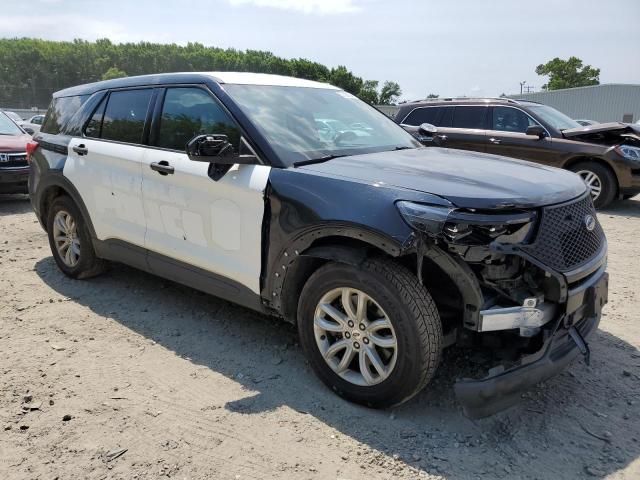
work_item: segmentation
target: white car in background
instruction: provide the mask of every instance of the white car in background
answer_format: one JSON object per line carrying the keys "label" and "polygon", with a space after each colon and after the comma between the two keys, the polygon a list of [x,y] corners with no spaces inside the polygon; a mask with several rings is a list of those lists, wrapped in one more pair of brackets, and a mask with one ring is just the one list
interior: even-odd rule
{"label": "white car in background", "polygon": [[45,117],[43,114],[39,114],[33,116],[26,120],[18,122],[21,127],[26,130],[29,134],[33,135],[36,133],[40,132],[41,127]]}

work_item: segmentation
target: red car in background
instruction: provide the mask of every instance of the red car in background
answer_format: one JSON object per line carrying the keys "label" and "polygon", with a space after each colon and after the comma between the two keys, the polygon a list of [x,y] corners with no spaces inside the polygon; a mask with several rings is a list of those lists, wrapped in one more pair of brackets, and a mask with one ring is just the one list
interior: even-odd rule
{"label": "red car in background", "polygon": [[0,111],[0,194],[7,193],[28,193],[27,185],[29,170],[27,159],[27,143],[31,140],[31,136],[28,134],[4,113]]}

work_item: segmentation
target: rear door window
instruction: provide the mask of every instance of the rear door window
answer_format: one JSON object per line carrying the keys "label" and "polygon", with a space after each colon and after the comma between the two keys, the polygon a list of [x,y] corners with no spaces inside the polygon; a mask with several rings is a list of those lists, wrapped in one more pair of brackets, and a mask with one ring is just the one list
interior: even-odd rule
{"label": "rear door window", "polygon": [[486,127],[485,121],[488,107],[476,106],[456,106],[453,115],[452,127],[456,128],[477,129],[485,129]]}
{"label": "rear door window", "polygon": [[100,134],[100,138],[128,143],[138,144],[142,143],[144,128],[150,101],[152,94],[152,89],[137,89],[133,90],[115,91],[110,93],[103,116]]}
{"label": "rear door window", "polygon": [[442,114],[439,120],[439,125],[435,125],[438,127],[448,128],[452,126],[454,107],[450,106],[442,107]]}
{"label": "rear door window", "polygon": [[428,123],[438,127],[438,119],[440,112],[440,108],[436,107],[425,107],[423,108],[417,108],[412,111],[402,123],[407,125],[418,126],[424,123]]}

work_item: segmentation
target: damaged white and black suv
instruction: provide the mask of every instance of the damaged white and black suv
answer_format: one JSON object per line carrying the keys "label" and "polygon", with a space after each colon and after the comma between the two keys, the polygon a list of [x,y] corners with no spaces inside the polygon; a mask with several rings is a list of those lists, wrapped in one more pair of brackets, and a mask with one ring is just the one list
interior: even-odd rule
{"label": "damaged white and black suv", "polygon": [[31,202],[48,236],[56,264],[68,277],[87,278],[104,271],[107,260],[121,262],[297,324],[302,346],[319,377],[340,396],[373,407],[390,407],[408,400],[431,381],[445,347],[453,345],[510,352],[482,379],[459,379],[454,388],[467,416],[484,417],[515,403],[524,390],[557,373],[580,354],[589,360],[588,338],[597,328],[608,291],[607,243],[584,182],[575,173],[497,156],[449,149],[425,148],[394,122],[345,91],[326,84],[272,75],[222,72],[153,75],[112,80],[70,88],[55,94],[41,130],[28,146]]}

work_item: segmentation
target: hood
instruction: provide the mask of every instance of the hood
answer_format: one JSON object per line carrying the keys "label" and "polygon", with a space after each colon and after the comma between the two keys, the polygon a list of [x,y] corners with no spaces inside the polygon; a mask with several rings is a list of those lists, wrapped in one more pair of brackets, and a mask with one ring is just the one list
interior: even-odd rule
{"label": "hood", "polygon": [[617,122],[606,123],[599,124],[564,130],[561,132],[565,138],[578,139],[582,138],[586,139],[598,137],[602,138],[607,137],[613,139],[620,139],[624,136],[630,136],[638,138],[640,135],[640,125],[636,125]]}
{"label": "hood", "polygon": [[337,178],[346,178],[378,186],[389,186],[432,194],[442,197],[461,208],[496,209],[534,207],[563,202],[574,198],[586,192],[586,187],[580,176],[568,171],[504,157],[467,151],[431,147],[342,157],[318,164],[305,165],[299,169]]}
{"label": "hood", "polygon": [[25,152],[27,143],[31,140],[31,136],[27,134],[20,135],[0,135],[0,152]]}

